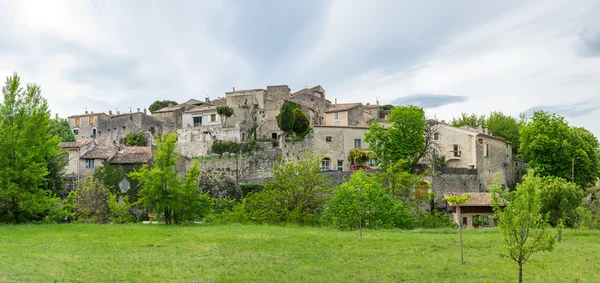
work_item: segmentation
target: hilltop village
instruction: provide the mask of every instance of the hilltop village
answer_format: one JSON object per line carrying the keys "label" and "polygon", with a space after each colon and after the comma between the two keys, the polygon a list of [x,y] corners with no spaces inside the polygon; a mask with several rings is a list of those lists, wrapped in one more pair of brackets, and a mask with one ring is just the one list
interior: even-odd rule
{"label": "hilltop village", "polygon": [[[337,99],[330,101],[321,85],[292,92],[287,85],[245,90],[233,90],[214,100],[208,98],[201,100],[192,99],[180,104],[166,106],[151,113],[146,109],[124,113],[108,111],[108,113],[88,111],[68,117],[69,124],[76,137],[76,142],[60,144],[70,153],[66,173],[69,183],[75,185],[77,181],[107,163],[116,165],[133,167],[148,163],[152,160],[155,134],[176,132],[178,137],[178,149],[181,155],[177,170],[184,174],[191,166],[193,160],[199,160],[201,169],[205,174],[220,175],[228,174],[233,176],[241,183],[262,183],[270,178],[273,164],[279,156],[290,157],[300,156],[304,150],[311,150],[323,156],[322,170],[331,176],[336,183],[341,183],[356,169],[378,169],[374,158],[359,165],[348,157],[353,149],[370,150],[364,135],[374,121],[387,126],[388,109],[382,109],[378,102],[337,103]],[[497,175],[504,187],[514,187],[521,176],[522,165],[513,154],[512,145],[504,139],[496,137],[485,128],[454,127],[442,121],[428,120],[429,128],[436,153],[444,159],[444,165],[440,168],[427,168],[425,161],[418,165],[424,170],[428,169],[431,173],[425,180],[433,191],[444,193],[453,192],[487,192]],[[282,105],[287,102],[297,105],[309,119],[311,130],[302,140],[290,140],[279,128],[277,120]],[[246,143],[252,137],[256,146],[252,153],[231,152],[215,153],[211,150],[216,142]],[[149,146],[124,146],[124,138],[129,132],[142,133]],[[227,105],[233,109],[233,115],[227,118],[217,114],[218,105]],[[124,179],[121,186],[124,191],[128,189],[128,180]]]}

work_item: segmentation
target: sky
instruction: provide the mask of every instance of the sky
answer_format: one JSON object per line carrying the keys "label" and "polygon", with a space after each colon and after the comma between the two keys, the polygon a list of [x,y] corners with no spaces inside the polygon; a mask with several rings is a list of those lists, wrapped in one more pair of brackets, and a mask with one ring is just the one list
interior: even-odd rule
{"label": "sky", "polygon": [[405,105],[410,104],[424,107],[428,117],[449,121],[463,112],[481,114],[498,111],[515,116],[541,109],[564,116],[572,125],[585,127],[600,137],[600,61],[600,1],[376,1],[251,1],[247,0],[217,1],[135,1],[131,0],[65,1],[0,0],[0,76],[6,77],[17,71],[23,81],[40,85],[53,113],[64,117],[89,111],[101,112],[116,111],[126,112],[147,107],[155,100],[166,99],[183,102],[191,98],[200,99],[222,97],[234,87],[238,89],[265,88],[269,85],[287,85],[294,91],[321,84],[330,101]]}

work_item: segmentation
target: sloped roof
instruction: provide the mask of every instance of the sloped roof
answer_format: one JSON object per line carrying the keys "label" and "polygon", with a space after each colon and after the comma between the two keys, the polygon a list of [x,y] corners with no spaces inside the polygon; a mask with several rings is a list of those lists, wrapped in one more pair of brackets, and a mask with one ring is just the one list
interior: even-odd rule
{"label": "sloped roof", "polygon": [[109,161],[115,164],[143,164],[149,162],[153,158],[152,149],[150,146],[143,147],[137,146],[127,146],[118,151],[114,155]]}
{"label": "sloped roof", "polygon": [[298,99],[285,99],[285,101],[286,101],[297,104],[301,106],[303,106],[309,109],[314,110],[314,104],[312,104],[309,102]]}
{"label": "sloped roof", "polygon": [[181,104],[194,105],[203,104],[207,103],[205,101],[201,101],[196,99],[189,99],[189,100]]}
{"label": "sloped roof", "polygon": [[[463,196],[467,194],[471,195],[471,198],[468,200],[463,204],[460,206],[491,206],[491,193],[487,192],[472,192],[468,193],[460,192],[462,193],[452,192],[444,192],[443,194],[444,198],[450,196]],[[450,206],[455,206],[454,204],[450,203],[449,202]]]}
{"label": "sloped roof", "polygon": [[107,114],[103,112],[99,112],[95,113],[91,112],[93,113],[83,114],[78,114],[67,117],[68,118],[73,118],[84,117],[100,115],[104,115],[108,116]]}
{"label": "sloped roof", "polygon": [[175,111],[180,109],[186,106],[184,105],[171,105],[173,106],[168,106],[160,109],[153,112],[151,113],[163,113]]}
{"label": "sloped roof", "polygon": [[93,140],[80,140],[82,141],[74,142],[61,142],[59,145],[59,147],[71,149],[78,149],[89,144],[93,142]]}
{"label": "sloped roof", "polygon": [[380,108],[380,105],[378,104],[366,104],[368,105],[363,105],[363,108],[366,109],[376,109]]}
{"label": "sloped roof", "polygon": [[359,106],[362,104],[360,103],[343,103],[341,104],[336,104],[332,105],[332,107],[326,109],[325,112],[326,113],[330,113],[337,112],[346,111]]}
{"label": "sloped roof", "polygon": [[185,113],[192,113],[201,112],[212,111],[216,111],[217,107],[218,106],[198,106],[193,108],[192,108],[189,110],[185,111]]}
{"label": "sloped roof", "polygon": [[80,157],[80,158],[85,159],[108,159],[112,158],[115,154],[116,153],[116,149],[115,147],[105,146],[96,146],[91,149],[83,153]]}

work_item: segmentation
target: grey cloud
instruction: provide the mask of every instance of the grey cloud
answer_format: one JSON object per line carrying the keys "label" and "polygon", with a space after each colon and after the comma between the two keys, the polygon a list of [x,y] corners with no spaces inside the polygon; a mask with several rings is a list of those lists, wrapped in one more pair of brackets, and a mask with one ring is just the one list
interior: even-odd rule
{"label": "grey cloud", "polygon": [[600,31],[594,32],[589,32],[583,31],[579,37],[580,41],[579,50],[579,55],[586,57],[600,56]]}
{"label": "grey cloud", "polygon": [[529,117],[532,116],[533,112],[541,110],[560,115],[566,117],[577,117],[585,115],[595,111],[600,108],[600,106],[592,105],[588,103],[582,102],[571,104],[545,105],[540,105],[529,108],[525,112]]}
{"label": "grey cloud", "polygon": [[392,104],[399,105],[412,105],[419,106],[425,108],[436,108],[448,104],[464,102],[468,100],[467,97],[461,96],[456,96],[444,94],[432,94],[425,93],[421,94],[416,94],[398,98],[392,102]]}

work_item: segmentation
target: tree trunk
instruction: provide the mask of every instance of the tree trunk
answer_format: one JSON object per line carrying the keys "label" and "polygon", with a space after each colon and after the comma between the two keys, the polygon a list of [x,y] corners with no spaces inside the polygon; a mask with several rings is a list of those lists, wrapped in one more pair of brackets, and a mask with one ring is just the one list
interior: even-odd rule
{"label": "tree trunk", "polygon": [[463,244],[462,227],[462,219],[461,215],[460,206],[457,206],[458,211],[459,223],[460,242],[460,260],[461,264],[464,263],[463,256]]}
{"label": "tree trunk", "polygon": [[518,282],[521,283],[522,281],[522,274],[523,268],[522,264],[523,266],[522,262],[517,263],[519,264],[519,275]]}
{"label": "tree trunk", "polygon": [[362,222],[361,215],[359,212],[359,227],[360,237],[362,240]]}

